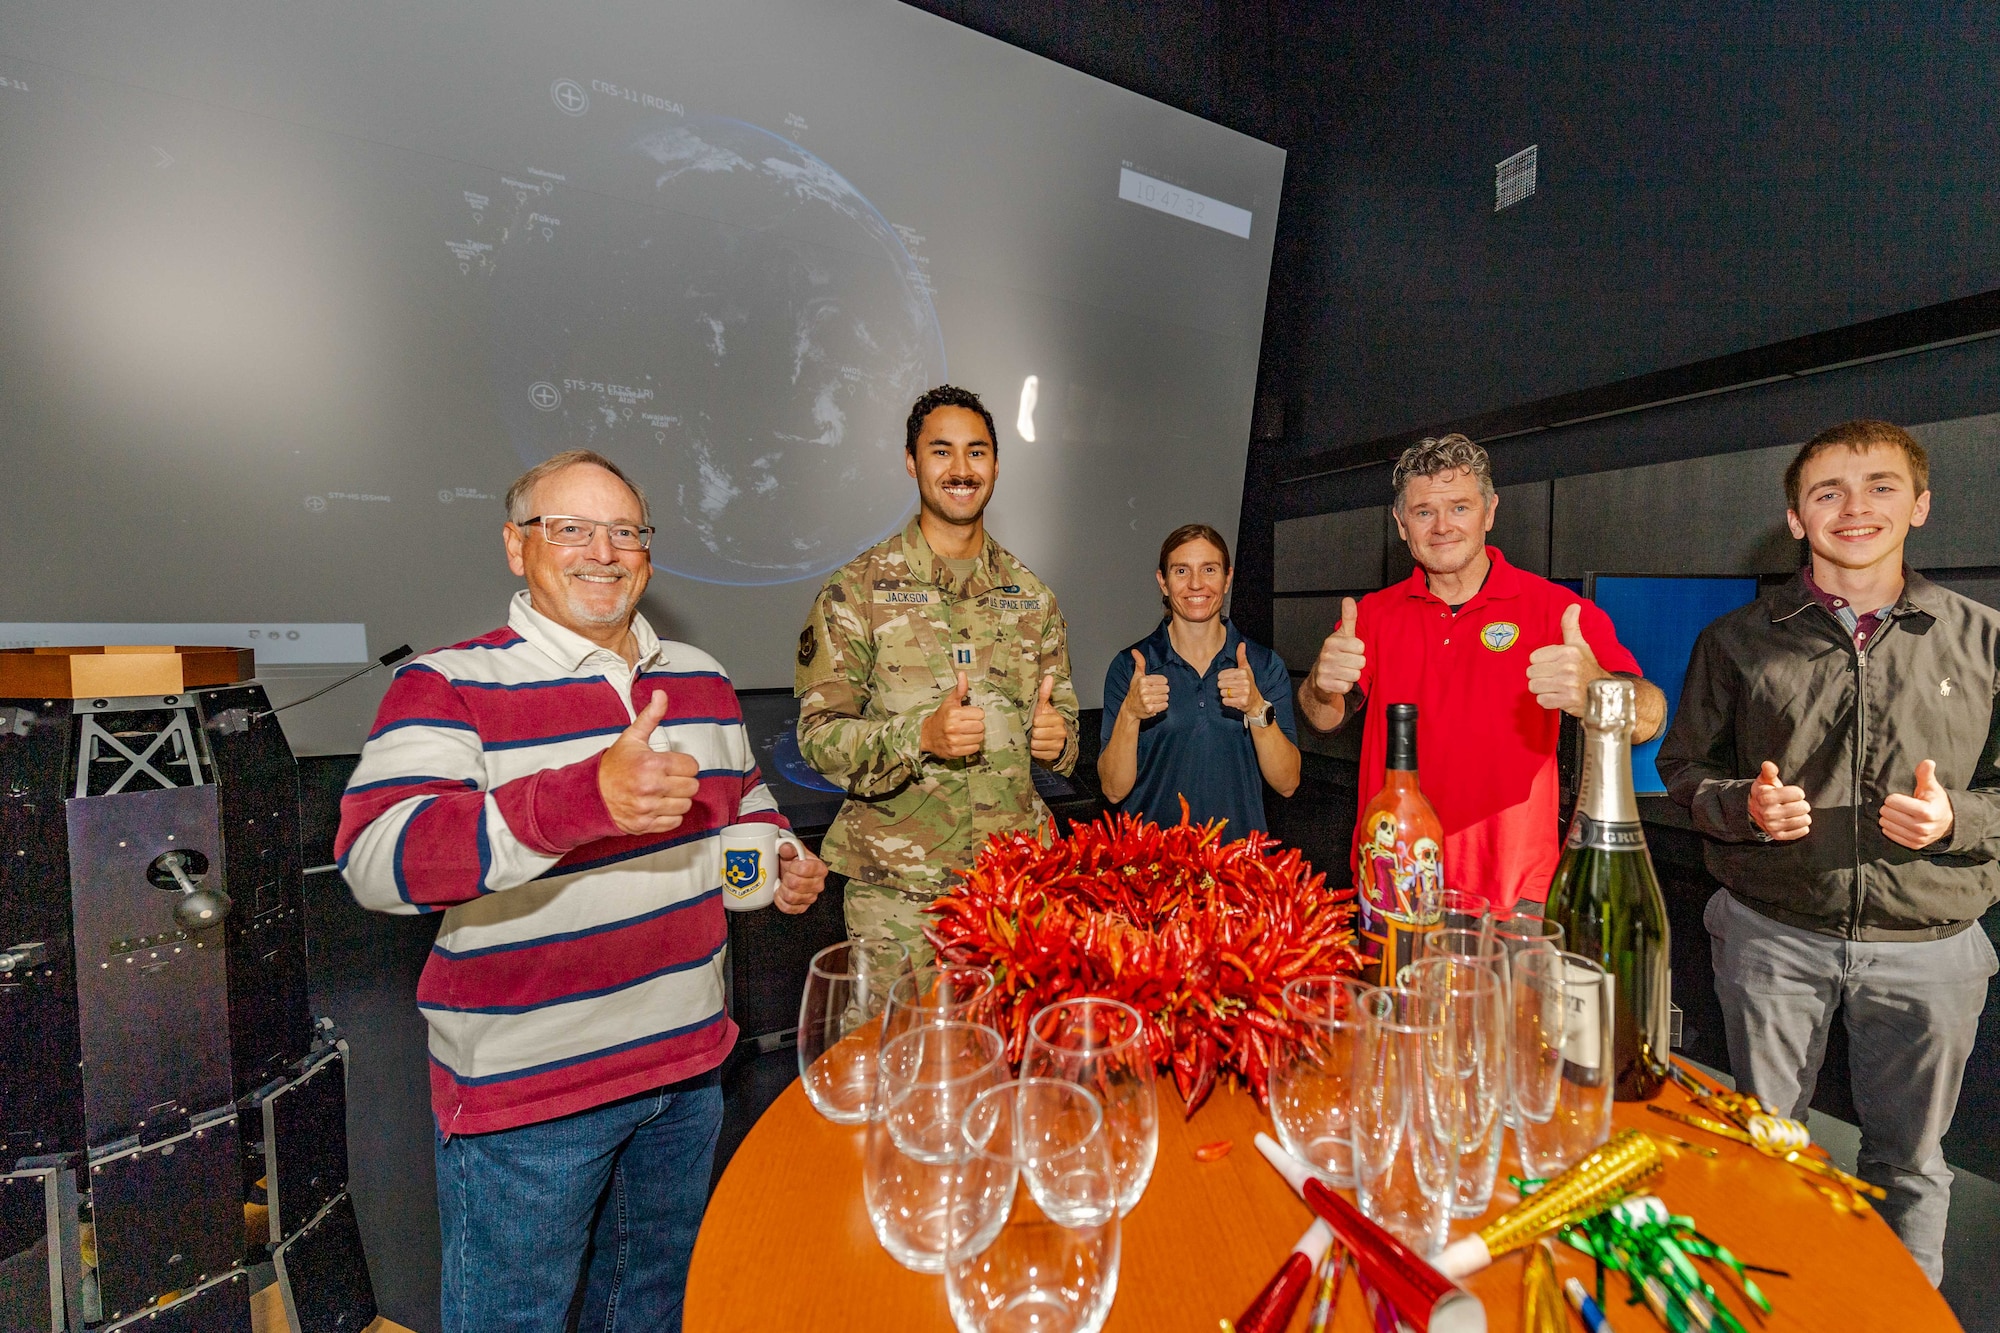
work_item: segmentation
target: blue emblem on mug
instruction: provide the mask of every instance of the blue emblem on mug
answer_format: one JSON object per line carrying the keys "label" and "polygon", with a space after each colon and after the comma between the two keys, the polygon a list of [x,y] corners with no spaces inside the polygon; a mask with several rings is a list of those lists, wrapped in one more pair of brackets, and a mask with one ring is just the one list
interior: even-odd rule
{"label": "blue emblem on mug", "polygon": [[726,850],[723,873],[726,886],[741,893],[756,890],[762,878],[761,851],[755,848],[743,850]]}

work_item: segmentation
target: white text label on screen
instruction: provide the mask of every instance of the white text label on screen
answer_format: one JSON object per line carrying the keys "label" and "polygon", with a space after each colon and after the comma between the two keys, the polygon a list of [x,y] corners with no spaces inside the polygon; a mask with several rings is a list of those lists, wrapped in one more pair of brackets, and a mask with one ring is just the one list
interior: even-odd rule
{"label": "white text label on screen", "polygon": [[1126,167],[1120,167],[1119,198],[1245,239],[1249,237],[1253,215],[1250,211],[1143,174]]}

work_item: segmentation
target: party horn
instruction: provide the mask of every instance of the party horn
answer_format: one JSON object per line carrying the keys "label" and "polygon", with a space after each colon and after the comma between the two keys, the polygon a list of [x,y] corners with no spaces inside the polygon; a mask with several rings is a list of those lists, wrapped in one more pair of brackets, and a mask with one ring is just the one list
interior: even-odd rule
{"label": "party horn", "polygon": [[1332,1243],[1333,1233],[1324,1221],[1316,1220],[1295,1245],[1277,1272],[1232,1325],[1224,1324],[1236,1333],[1280,1333],[1288,1326],[1300,1300],[1311,1283],[1313,1272]]}
{"label": "party horn", "polygon": [[1627,1128],[1476,1233],[1448,1245],[1439,1258],[1438,1269],[1453,1278],[1462,1278],[1489,1266],[1497,1257],[1527,1246],[1538,1237],[1566,1223],[1590,1217],[1651,1182],[1664,1167],[1657,1144],[1645,1132]]}
{"label": "party horn", "polygon": [[1483,1305],[1348,1201],[1313,1176],[1311,1170],[1267,1135],[1260,1132],[1254,1140],[1258,1149],[1346,1246],[1361,1275],[1420,1333],[1485,1333],[1486,1319]]}

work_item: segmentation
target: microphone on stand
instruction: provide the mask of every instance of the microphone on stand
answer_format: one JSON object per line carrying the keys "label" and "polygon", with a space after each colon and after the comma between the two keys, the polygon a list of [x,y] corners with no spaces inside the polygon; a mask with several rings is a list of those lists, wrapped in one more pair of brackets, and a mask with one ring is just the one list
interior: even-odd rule
{"label": "microphone on stand", "polygon": [[311,701],[345,685],[378,668],[393,665],[412,655],[413,649],[406,643],[385,653],[364,667],[308,695],[281,706],[252,715],[251,721],[259,720]]}

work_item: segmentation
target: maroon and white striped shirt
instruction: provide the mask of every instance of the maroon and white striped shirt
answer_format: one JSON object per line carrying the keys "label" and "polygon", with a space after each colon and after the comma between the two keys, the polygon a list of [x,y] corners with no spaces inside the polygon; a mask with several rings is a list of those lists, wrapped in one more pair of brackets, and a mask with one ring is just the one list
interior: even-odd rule
{"label": "maroon and white striped shirt", "polygon": [[[725,924],[718,831],[734,822],[765,821],[789,828],[758,771],[733,689],[718,662],[691,645],[660,641],[642,617],[633,623],[639,654],[636,668],[534,611],[525,590],[515,595],[507,628],[413,659],[396,673],[343,799],[336,861],[362,906],[390,913],[445,912],[416,996],[429,1024],[433,1105],[445,1134],[489,1132],[551,1119],[701,1073],[721,1063],[736,1031],[724,1009]],[[700,766],[699,794],[682,824],[669,834],[632,836],[618,832],[597,789],[598,760],[658,688],[670,701],[653,746],[694,755]]]}

